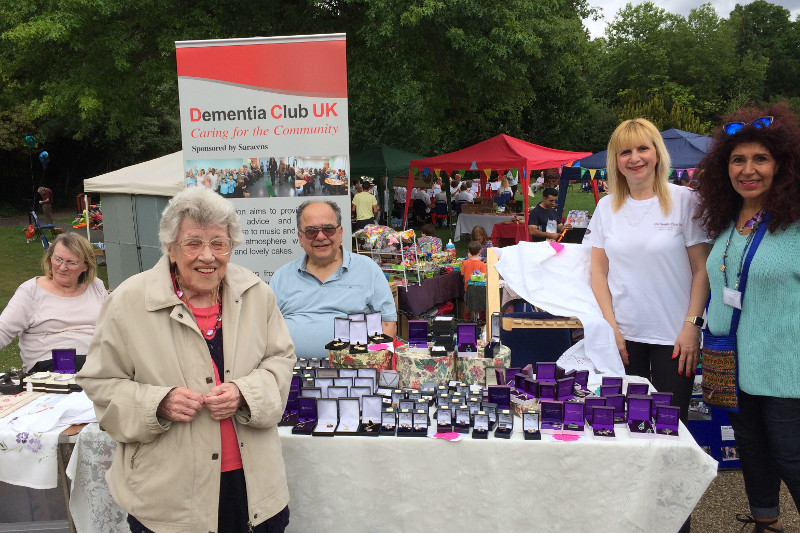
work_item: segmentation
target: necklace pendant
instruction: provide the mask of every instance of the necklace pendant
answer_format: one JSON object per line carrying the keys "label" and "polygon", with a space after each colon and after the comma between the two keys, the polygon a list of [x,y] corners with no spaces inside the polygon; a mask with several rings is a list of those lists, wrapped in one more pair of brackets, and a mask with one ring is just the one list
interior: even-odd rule
{"label": "necklace pendant", "polygon": [[206,331],[206,335],[209,336],[213,335],[214,331],[214,329],[210,329]]}
{"label": "necklace pendant", "polygon": [[720,268],[721,272],[724,272],[726,270],[726,266],[724,265],[723,264]]}

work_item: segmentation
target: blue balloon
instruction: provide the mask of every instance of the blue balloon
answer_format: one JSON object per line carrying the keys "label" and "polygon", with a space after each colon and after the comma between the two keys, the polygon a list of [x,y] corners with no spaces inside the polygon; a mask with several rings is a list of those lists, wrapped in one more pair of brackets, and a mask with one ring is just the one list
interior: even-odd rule
{"label": "blue balloon", "polygon": [[34,148],[35,147],[37,143],[36,138],[30,135],[29,135],[25,137],[24,142],[26,146],[30,148]]}
{"label": "blue balloon", "polygon": [[41,163],[45,169],[49,161],[49,156],[48,152],[44,151],[43,151],[39,154],[39,158]]}

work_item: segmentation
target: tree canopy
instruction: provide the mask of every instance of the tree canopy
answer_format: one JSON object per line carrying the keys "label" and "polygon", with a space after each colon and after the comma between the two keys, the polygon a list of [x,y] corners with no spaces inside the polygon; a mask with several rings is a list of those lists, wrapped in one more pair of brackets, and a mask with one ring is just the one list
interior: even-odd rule
{"label": "tree canopy", "polygon": [[[672,127],[707,134],[723,115],[745,105],[761,105],[783,99],[800,109],[800,25],[785,8],[758,0],[722,15],[705,3],[685,17],[671,13],[651,2],[625,6],[608,23],[604,38],[591,40],[581,21],[593,13],[586,0],[350,0],[212,1],[122,0],[5,0],[0,6],[0,149],[5,165],[0,166],[5,185],[0,202],[24,205],[33,185],[48,184],[62,199],[79,191],[84,178],[180,149],[175,41],[305,33],[346,33],[351,148],[356,151],[379,141],[417,153],[435,154],[458,149],[502,132],[561,150],[604,150],[609,134],[621,119],[648,116],[663,130]],[[36,157],[43,148],[51,154],[46,173]],[[40,143],[34,149],[23,145],[25,135],[34,135]]]}

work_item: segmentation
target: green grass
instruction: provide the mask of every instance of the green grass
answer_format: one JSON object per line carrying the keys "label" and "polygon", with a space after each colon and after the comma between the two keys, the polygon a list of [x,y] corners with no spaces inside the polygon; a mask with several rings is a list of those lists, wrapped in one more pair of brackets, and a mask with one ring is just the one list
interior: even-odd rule
{"label": "green grass", "polygon": [[[19,285],[26,280],[42,274],[41,261],[44,251],[39,240],[26,244],[24,233],[25,225],[8,227],[0,227],[0,308],[4,309]],[[12,367],[21,367],[21,360],[16,337],[9,345],[0,350],[0,371],[5,371]],[[98,267],[98,275],[107,286],[107,267]],[[56,224],[63,227],[68,226],[73,218],[56,219]]]}

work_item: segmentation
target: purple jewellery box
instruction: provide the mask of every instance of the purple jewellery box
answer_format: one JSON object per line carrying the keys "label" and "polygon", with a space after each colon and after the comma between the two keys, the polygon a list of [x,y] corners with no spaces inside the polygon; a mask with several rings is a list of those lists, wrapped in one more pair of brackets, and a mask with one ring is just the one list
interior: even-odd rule
{"label": "purple jewellery box", "polygon": [[627,419],[628,427],[632,437],[647,436],[652,436],[653,430],[650,418],[651,414],[652,398],[647,395],[632,395],[628,397],[628,406]]}
{"label": "purple jewellery box", "polygon": [[671,406],[672,402],[673,394],[670,392],[654,392],[649,395],[653,398],[652,413],[652,418],[655,419],[656,415],[657,408],[660,406]]}
{"label": "purple jewellery box", "polygon": [[556,400],[561,401],[566,401],[570,400],[574,398],[574,377],[566,377],[561,379],[557,380],[556,385]]}
{"label": "purple jewellery box", "polygon": [[588,424],[592,426],[593,418],[593,408],[597,406],[605,406],[606,399],[602,397],[592,396],[584,399],[585,411],[585,419]]}
{"label": "purple jewellery box", "polygon": [[563,429],[564,415],[564,403],[556,401],[541,401],[541,433],[552,434],[561,434]]}
{"label": "purple jewellery box", "polygon": [[427,339],[428,335],[428,322],[425,320],[408,320],[408,343],[410,347],[424,349],[428,348],[428,343]]}
{"label": "purple jewellery box", "polygon": [[506,409],[510,409],[511,399],[510,401],[511,392],[509,386],[502,385],[488,386],[488,399],[490,403],[496,404],[499,410]]}
{"label": "purple jewellery box", "polygon": [[549,401],[555,400],[557,393],[557,384],[553,382],[547,381],[539,381],[539,396],[540,400],[551,400]]}
{"label": "purple jewellery box", "polygon": [[298,434],[311,435],[317,423],[316,399],[311,397],[306,397],[302,396],[297,399],[298,403],[298,421],[292,429],[292,434]]}
{"label": "purple jewellery box", "polygon": [[600,386],[600,396],[606,397],[607,396],[617,394],[621,394],[622,386],[619,384],[606,384]]}
{"label": "purple jewellery box", "polygon": [[592,431],[593,436],[598,437],[611,438],[615,437],[614,422],[614,408],[607,406],[594,406],[592,418],[593,418]]}
{"label": "purple jewellery box", "polygon": [[537,362],[536,365],[536,379],[541,382],[556,382],[556,363],[552,362]]}
{"label": "purple jewellery box", "polygon": [[665,406],[661,405],[656,407],[656,434],[660,436],[672,438],[678,438],[680,408],[676,406]]}
{"label": "purple jewellery box", "polygon": [[614,423],[623,425],[626,424],[625,411],[625,396],[621,394],[612,394],[605,396],[606,402],[606,406],[614,407]]}
{"label": "purple jewellery box", "polygon": [[628,383],[626,393],[627,396],[636,395],[647,395],[649,392],[649,385],[646,383]]}
{"label": "purple jewellery box", "polygon": [[581,435],[584,433],[585,423],[585,408],[584,403],[576,402],[564,402],[564,413],[563,432],[567,434],[576,434]]}
{"label": "purple jewellery box", "polygon": [[53,372],[59,374],[76,374],[76,349],[52,349]]}
{"label": "purple jewellery box", "polygon": [[472,358],[479,357],[479,353],[477,347],[477,325],[474,323],[462,323],[457,325],[457,348],[458,356],[464,358]]}
{"label": "purple jewellery box", "polygon": [[620,388],[620,393],[623,383],[623,378],[616,376],[603,376],[602,378],[601,385],[618,385]]}

